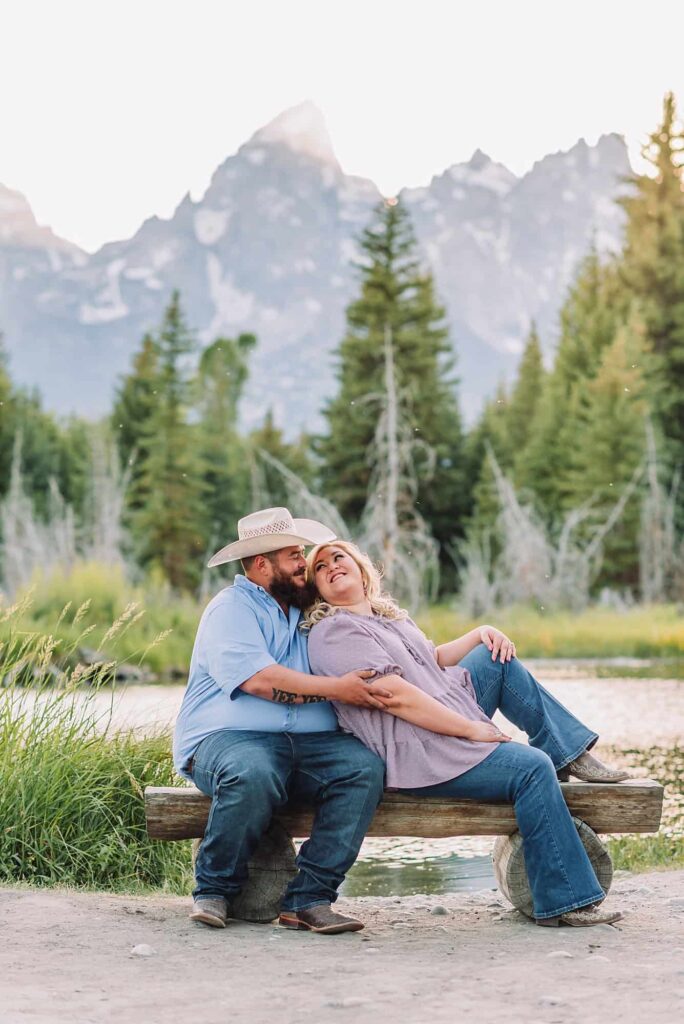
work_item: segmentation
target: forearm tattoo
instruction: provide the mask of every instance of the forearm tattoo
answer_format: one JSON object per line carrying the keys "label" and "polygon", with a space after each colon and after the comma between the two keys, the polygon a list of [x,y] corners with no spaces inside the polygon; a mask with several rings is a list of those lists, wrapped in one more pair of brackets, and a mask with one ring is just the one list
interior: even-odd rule
{"label": "forearm tattoo", "polygon": [[297,703],[300,699],[302,704],[308,704],[326,701],[327,697],[315,695],[301,695],[280,689],[276,688],[272,688],[272,698],[274,702],[289,704]]}
{"label": "forearm tattoo", "polygon": [[295,703],[298,695],[278,688],[272,688],[273,702],[290,704]]}

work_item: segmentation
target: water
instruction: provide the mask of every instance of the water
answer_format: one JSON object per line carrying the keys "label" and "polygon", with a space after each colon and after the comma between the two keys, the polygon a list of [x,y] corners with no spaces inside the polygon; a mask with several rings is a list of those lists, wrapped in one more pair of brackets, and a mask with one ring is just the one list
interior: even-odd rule
{"label": "water", "polygon": [[360,858],[351,870],[341,889],[342,896],[405,896],[419,894],[437,895],[447,893],[478,890],[496,887],[490,856],[475,856],[469,857],[453,854],[445,857],[428,857],[420,862],[397,862]]}

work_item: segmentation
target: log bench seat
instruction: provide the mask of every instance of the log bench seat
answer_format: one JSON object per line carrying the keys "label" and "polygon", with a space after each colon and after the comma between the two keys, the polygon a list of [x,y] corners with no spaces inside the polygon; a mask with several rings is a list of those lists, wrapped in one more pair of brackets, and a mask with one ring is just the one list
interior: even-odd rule
{"label": "log bench seat", "polygon": [[[532,898],[525,869],[522,843],[511,804],[442,798],[417,798],[394,792],[386,792],[367,833],[369,837],[420,837],[429,839],[462,836],[497,836],[492,853],[494,874],[500,890],[518,910],[529,917],[533,916]],[[612,882],[613,870],[610,855],[596,833],[655,833],[660,826],[664,787],[651,779],[638,779],[615,784],[561,783],[563,794],[575,821],[578,832],[602,888],[607,893]],[[296,872],[293,838],[309,837],[314,815],[312,808],[289,806],[276,816],[250,861],[248,883],[231,904],[231,916],[247,921],[268,922],[276,918],[286,885]],[[193,858],[204,833],[211,801],[193,786],[179,787],[148,787],[145,791],[147,830],[150,838],[162,840],[194,839]]]}
{"label": "log bench seat", "polygon": [[[388,791],[378,809],[367,833],[369,837],[406,837],[439,838],[461,836],[511,835],[517,828],[511,804],[443,798],[418,798]],[[638,779],[615,784],[594,784],[571,781],[560,785],[572,815],[585,822],[595,833],[652,833],[658,830],[662,814],[663,787],[653,779]],[[193,786],[180,787],[149,787],[144,791],[148,835],[153,839],[176,840],[203,837],[211,800]],[[288,807],[276,818],[293,837],[303,838],[309,836],[313,819],[313,809],[300,807]]]}

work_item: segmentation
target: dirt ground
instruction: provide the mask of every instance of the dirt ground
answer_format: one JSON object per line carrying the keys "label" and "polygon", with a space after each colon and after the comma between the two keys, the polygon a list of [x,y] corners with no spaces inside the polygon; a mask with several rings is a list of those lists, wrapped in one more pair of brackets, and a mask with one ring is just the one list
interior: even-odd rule
{"label": "dirt ground", "polygon": [[187,921],[188,900],[172,897],[129,897],[71,892],[0,889],[0,1024],[116,1022],[122,1024],[165,1024],[169,1022],[283,1024],[353,1021],[357,1024],[439,1024],[465,1018],[476,1022],[523,1021],[532,1024],[671,1021],[684,1019],[684,871],[626,875],[616,879],[609,900],[626,914],[616,927],[542,929],[518,915],[494,890],[430,897],[341,899],[339,906],[367,922],[362,932],[327,937],[285,930],[276,926],[232,922],[226,930],[214,930]]}

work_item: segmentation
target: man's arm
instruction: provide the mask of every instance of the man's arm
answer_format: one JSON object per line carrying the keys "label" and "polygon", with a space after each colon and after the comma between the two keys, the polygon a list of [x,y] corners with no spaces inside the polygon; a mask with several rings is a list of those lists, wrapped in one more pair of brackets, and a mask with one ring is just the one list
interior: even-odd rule
{"label": "man's arm", "polygon": [[367,682],[377,673],[369,670],[353,671],[339,677],[316,676],[296,671],[274,663],[253,675],[240,686],[241,690],[255,696],[278,703],[297,704],[313,703],[326,700],[334,700],[354,705],[384,710],[383,698],[391,698],[393,694],[379,683],[374,684]]}

